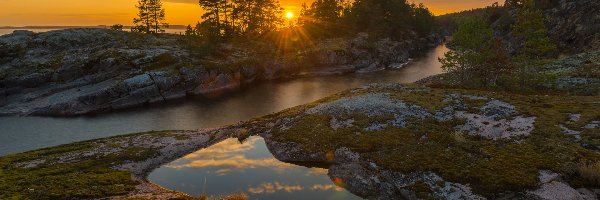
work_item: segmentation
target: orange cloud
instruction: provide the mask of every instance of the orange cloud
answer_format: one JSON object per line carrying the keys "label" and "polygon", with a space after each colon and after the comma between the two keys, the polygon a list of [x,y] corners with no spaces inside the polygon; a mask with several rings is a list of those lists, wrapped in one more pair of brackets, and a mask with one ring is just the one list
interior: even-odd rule
{"label": "orange cloud", "polygon": [[[234,171],[242,171],[247,169],[260,168],[258,167],[270,168],[282,174],[289,170],[300,168],[303,167],[279,161],[272,157],[264,158],[247,158],[243,153],[251,151],[257,147],[257,145],[264,145],[264,140],[259,137],[251,137],[243,143],[239,143],[237,139],[229,139],[202,150],[190,154],[172,163],[166,165],[165,167],[177,169],[188,168],[204,168],[213,167],[218,169],[214,172],[222,176]],[[306,176],[322,176],[327,174],[327,169],[311,168],[307,170]]]}
{"label": "orange cloud", "polygon": [[250,187],[247,191],[254,194],[273,193],[283,191],[290,193],[297,191],[305,190],[304,189],[304,187],[299,185],[288,185],[277,182],[273,183],[264,183],[257,187]]}

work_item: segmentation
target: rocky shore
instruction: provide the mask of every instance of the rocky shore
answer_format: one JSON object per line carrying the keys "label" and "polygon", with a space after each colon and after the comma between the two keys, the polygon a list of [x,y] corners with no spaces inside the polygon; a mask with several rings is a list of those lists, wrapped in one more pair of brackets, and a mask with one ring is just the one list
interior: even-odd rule
{"label": "rocky shore", "polygon": [[600,191],[599,178],[600,152],[600,99],[596,96],[527,95],[455,89],[438,89],[415,85],[387,84],[373,84],[337,94],[315,102],[231,126],[215,129],[191,131],[168,131],[144,133],[88,141],[0,157],[0,197],[45,198],[100,198],[123,199],[148,198],[191,198],[184,194],[164,189],[147,181],[146,176],[154,169],[187,154],[216,143],[230,137],[236,137],[241,141],[254,134],[264,138],[271,153],[281,161],[295,163],[319,163],[330,166],[328,174],[334,183],[361,197],[374,199],[596,199]]}
{"label": "rocky shore", "polygon": [[196,45],[184,36],[172,35],[146,35],[101,29],[69,29],[42,33],[35,33],[27,31],[17,31],[12,34],[0,36],[0,97],[0,115],[38,115],[65,116],[104,112],[143,105],[163,102],[188,96],[217,97],[227,92],[257,81],[311,75],[325,75],[337,73],[369,72],[404,65],[414,53],[438,45],[441,38],[433,36],[425,38],[397,42],[386,39],[372,42],[366,34],[360,34],[353,38],[347,39],[341,38],[318,42],[310,47],[290,52],[281,51],[274,46],[263,42],[254,42],[220,45],[211,53],[206,53],[206,47]]}

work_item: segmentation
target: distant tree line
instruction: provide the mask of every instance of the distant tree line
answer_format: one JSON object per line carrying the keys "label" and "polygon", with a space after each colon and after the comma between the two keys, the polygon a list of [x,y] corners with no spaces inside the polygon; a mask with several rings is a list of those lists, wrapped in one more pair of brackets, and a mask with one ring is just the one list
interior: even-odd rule
{"label": "distant tree line", "polygon": [[[405,0],[358,0],[354,1],[340,0],[315,0],[310,6],[303,3],[296,26],[303,28],[307,33],[316,38],[337,37],[360,32],[369,32],[375,37],[386,37],[400,40],[417,35],[424,36],[436,29],[436,23],[433,14],[422,4],[410,4]],[[200,0],[199,4],[206,12],[202,17],[203,21],[198,23],[194,26],[188,25],[185,35],[225,40],[242,36],[254,37],[279,30],[283,27],[282,8],[277,0]]]}
{"label": "distant tree line", "polygon": [[433,14],[422,4],[410,4],[405,0],[356,0],[352,2],[344,0],[316,0],[309,6],[303,3],[298,24],[304,27],[317,36],[338,36],[342,33],[368,32],[377,37],[386,37],[394,39],[404,39],[408,37],[414,32],[422,36],[429,34],[436,26],[435,20]]}
{"label": "distant tree line", "polygon": [[[199,5],[204,11],[200,21],[194,25],[188,25],[184,34],[197,43],[210,43],[214,44],[238,38],[252,39],[280,37],[284,31],[297,35],[302,34],[312,41],[332,37],[338,37],[351,36],[360,32],[367,32],[373,38],[389,38],[395,40],[400,40],[426,36],[437,30],[437,24],[433,14],[422,4],[411,4],[404,0],[316,0],[309,5],[303,4],[297,21],[288,21],[290,26],[285,26],[283,16],[283,9],[280,5],[278,0],[198,0]],[[138,0],[137,5],[138,12],[132,32],[153,33],[163,33],[168,24],[165,19],[165,11],[160,0]],[[113,27],[117,30],[122,27]]]}
{"label": "distant tree line", "polygon": [[274,0],[200,0],[199,5],[203,8],[205,12],[202,16],[203,21],[197,23],[195,27],[188,25],[185,35],[194,36],[200,36],[215,39],[229,39],[233,37],[244,36],[254,36],[277,30],[277,28],[283,24],[282,13],[282,9],[278,1]]}

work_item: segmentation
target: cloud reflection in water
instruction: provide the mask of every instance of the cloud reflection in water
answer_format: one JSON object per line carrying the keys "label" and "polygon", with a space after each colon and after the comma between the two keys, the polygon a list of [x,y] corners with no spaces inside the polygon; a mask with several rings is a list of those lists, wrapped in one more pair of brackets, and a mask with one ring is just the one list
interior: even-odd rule
{"label": "cloud reflection in water", "polygon": [[[239,143],[236,139],[230,139],[214,145],[206,149],[201,150],[186,156],[176,162],[166,165],[166,167],[175,169],[188,168],[206,168],[217,169],[214,172],[221,176],[227,175],[229,173],[235,171],[243,171],[247,169],[252,169],[261,167],[270,168],[281,174],[285,173],[288,170],[294,169],[300,167],[295,165],[279,161],[272,157],[268,158],[249,158],[245,153],[255,149],[257,145],[265,142],[261,137],[251,137],[243,143]],[[315,168],[310,168],[306,175],[309,176],[320,176],[327,175],[327,169]]]}
{"label": "cloud reflection in water", "polygon": [[[236,192],[245,192],[253,199],[275,199],[290,198],[295,199],[299,197],[305,198],[328,199],[360,199],[347,191],[335,185],[327,175],[328,170],[320,168],[310,168],[282,162],[275,159],[266,147],[264,139],[257,137],[250,137],[242,144],[236,139],[229,139],[202,150],[195,152],[162,167],[153,172],[150,176],[151,181],[167,188],[184,192],[193,195],[200,194],[206,186],[206,192],[210,195],[221,195]],[[205,186],[203,182],[206,178],[207,182]]]}

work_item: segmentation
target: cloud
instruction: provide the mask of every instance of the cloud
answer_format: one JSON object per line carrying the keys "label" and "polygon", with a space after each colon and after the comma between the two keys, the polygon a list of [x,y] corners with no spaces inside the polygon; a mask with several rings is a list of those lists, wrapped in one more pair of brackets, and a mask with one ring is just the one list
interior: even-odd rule
{"label": "cloud", "polygon": [[283,191],[288,193],[292,193],[296,191],[299,191],[304,190],[304,187],[299,185],[288,185],[277,182],[273,182],[275,183],[264,183],[257,187],[250,187],[247,191],[254,194],[273,193]]}
{"label": "cloud", "polygon": [[[216,168],[216,173],[221,176],[226,175],[231,172],[236,171],[243,171],[247,169],[262,168],[269,168],[274,170],[278,173],[284,173],[289,170],[301,168],[300,166],[282,162],[272,157],[260,158],[249,158],[243,153],[251,151],[257,147],[257,145],[262,145],[263,139],[259,137],[251,137],[245,143],[240,143],[235,139],[229,139],[205,149],[196,152],[188,155],[177,161],[164,166],[166,167],[175,169],[190,168]],[[315,168],[309,168],[306,173],[307,176],[323,176],[327,174],[327,169]]]}
{"label": "cloud", "polygon": [[315,185],[311,186],[311,190],[318,190],[323,191],[332,190],[339,191],[343,191],[344,189],[340,187],[333,184],[313,184]]}

